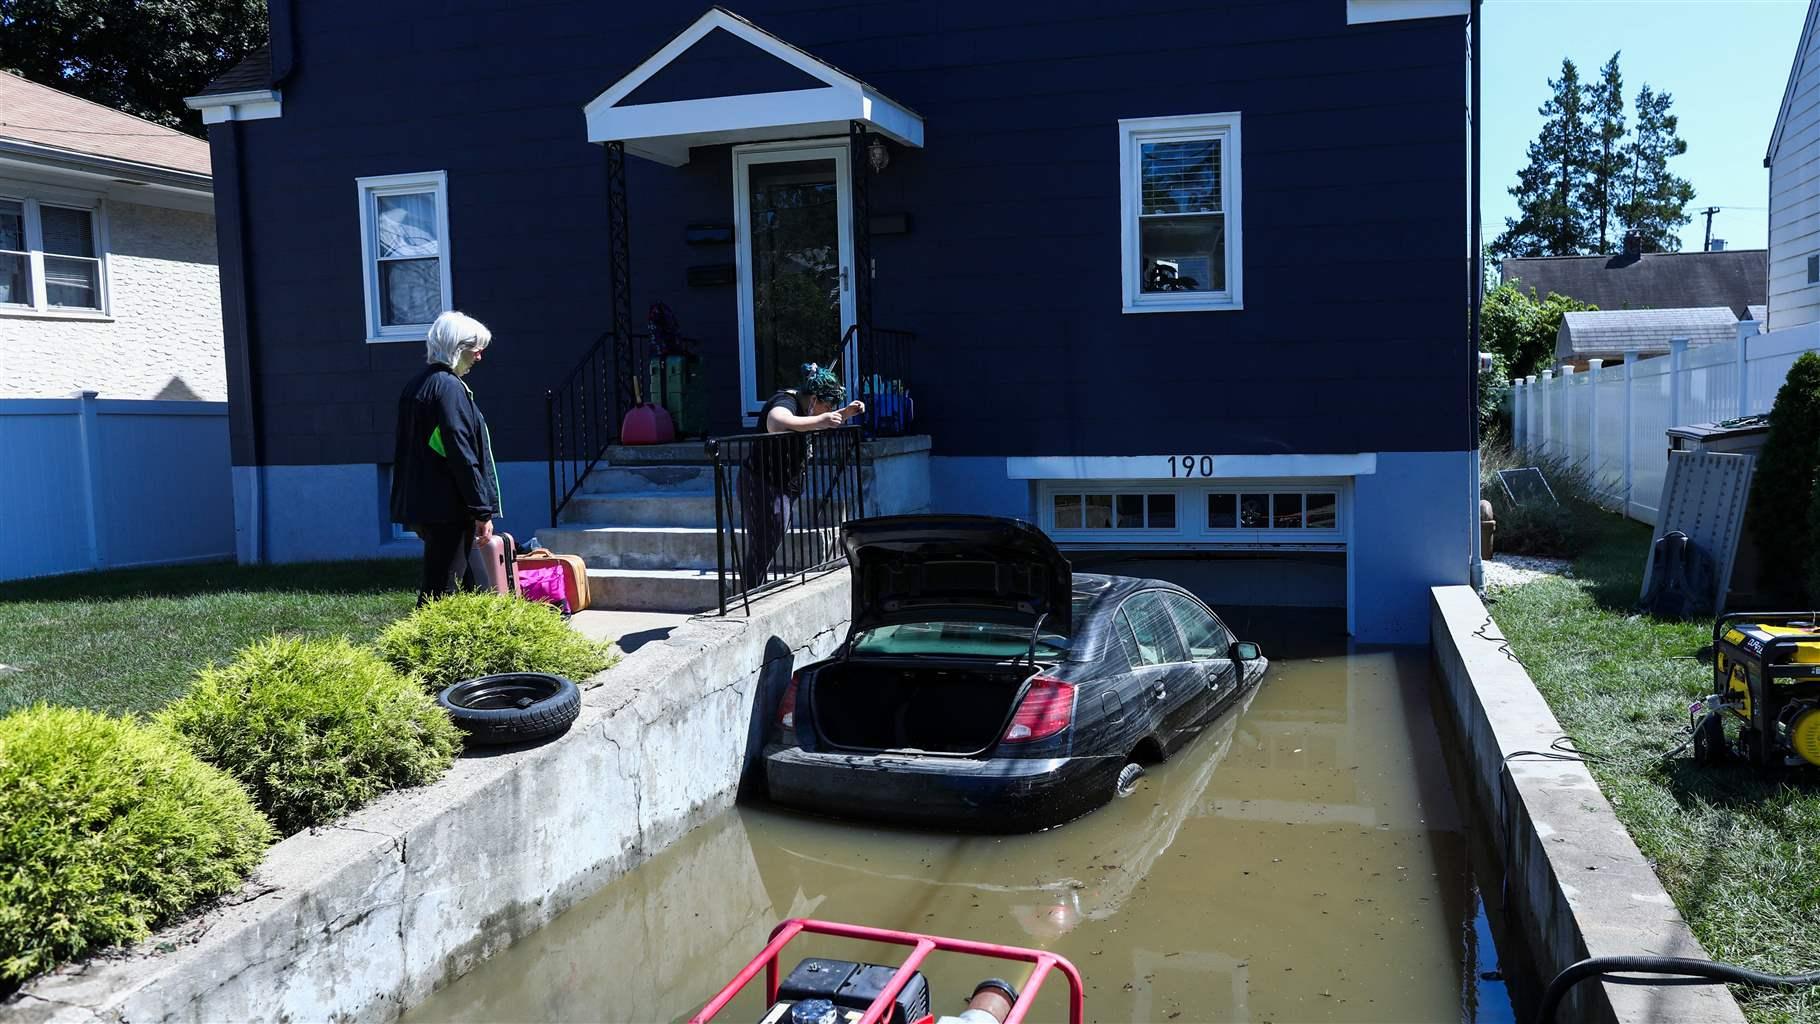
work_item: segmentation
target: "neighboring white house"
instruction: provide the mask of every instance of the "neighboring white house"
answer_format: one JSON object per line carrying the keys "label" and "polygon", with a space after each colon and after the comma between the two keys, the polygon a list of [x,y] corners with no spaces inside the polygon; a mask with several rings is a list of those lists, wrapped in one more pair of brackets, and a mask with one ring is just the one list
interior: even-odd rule
{"label": "neighboring white house", "polygon": [[1820,16],[1820,0],[1812,0],[1765,160],[1770,186],[1768,330],[1776,331],[1820,320],[1820,31],[1815,23]]}
{"label": "neighboring white house", "polygon": [[205,141],[0,71],[0,398],[59,398],[94,390],[103,398],[226,401],[226,388],[209,148]]}

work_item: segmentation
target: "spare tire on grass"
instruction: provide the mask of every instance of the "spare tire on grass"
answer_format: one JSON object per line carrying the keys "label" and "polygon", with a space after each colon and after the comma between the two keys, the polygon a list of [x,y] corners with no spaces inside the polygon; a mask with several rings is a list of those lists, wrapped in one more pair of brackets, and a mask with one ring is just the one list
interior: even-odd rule
{"label": "spare tire on grass", "polygon": [[440,691],[436,702],[447,711],[453,721],[467,733],[470,742],[479,745],[500,745],[532,742],[564,733],[580,714],[580,690],[568,678],[544,673],[504,673],[458,682]]}

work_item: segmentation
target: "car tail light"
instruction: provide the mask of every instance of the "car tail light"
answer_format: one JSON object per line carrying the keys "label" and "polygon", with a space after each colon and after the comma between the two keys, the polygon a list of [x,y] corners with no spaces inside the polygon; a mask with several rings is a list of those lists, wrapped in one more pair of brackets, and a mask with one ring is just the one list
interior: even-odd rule
{"label": "car tail light", "polygon": [[798,690],[798,675],[793,673],[789,683],[778,706],[777,717],[777,722],[779,726],[786,730],[794,731],[796,702]]}
{"label": "car tail light", "polygon": [[1068,683],[1039,675],[1032,682],[1003,738],[1006,743],[1030,742],[1058,734],[1070,724],[1074,706],[1074,687]]}

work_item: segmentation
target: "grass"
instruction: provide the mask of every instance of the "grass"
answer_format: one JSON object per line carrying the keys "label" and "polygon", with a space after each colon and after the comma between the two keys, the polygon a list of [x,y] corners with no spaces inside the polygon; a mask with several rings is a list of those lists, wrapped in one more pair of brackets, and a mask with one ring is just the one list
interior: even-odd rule
{"label": "grass", "polygon": [[155,711],[183,695],[197,669],[227,661],[246,643],[272,634],[320,637],[343,635],[357,642],[369,642],[391,621],[411,611],[415,600],[417,564],[408,560],[319,563],[244,567],[228,564],[138,569],[0,583],[0,688],[0,714],[39,701],[116,713]]}
{"label": "grass", "polygon": [[[1714,959],[1781,974],[1820,970],[1820,782],[1820,771],[1767,777],[1743,766],[1696,769],[1687,754],[1663,758],[1685,738],[1688,702],[1710,691],[1712,669],[1693,655],[1710,640],[1711,621],[1671,622],[1633,614],[1651,531],[1641,525],[1607,515],[1598,523],[1595,541],[1575,563],[1575,579],[1548,578],[1494,593],[1493,615],[1569,735],[1595,757],[1588,766],[1696,935]],[[1734,989],[1753,1024],[1820,1021],[1820,990],[1779,993]]]}

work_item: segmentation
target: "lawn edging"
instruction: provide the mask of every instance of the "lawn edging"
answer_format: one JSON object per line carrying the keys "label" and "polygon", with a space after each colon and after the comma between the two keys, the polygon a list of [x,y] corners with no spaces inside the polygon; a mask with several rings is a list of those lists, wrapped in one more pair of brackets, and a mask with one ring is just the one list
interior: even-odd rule
{"label": "lawn edging", "polygon": [[166,929],[125,953],[66,966],[34,980],[0,1004],[0,1015],[17,1022],[389,1020],[650,857],[732,803],[753,762],[763,721],[797,662],[827,656],[842,639],[851,608],[847,572],[840,571],[753,603],[751,617],[692,618],[663,642],[647,644],[588,682],[580,717],[568,734],[542,746],[504,752],[472,751],[435,786],[387,794],[334,825],[297,834],[274,846],[246,886],[221,906]]}
{"label": "lawn edging", "polygon": [[[1492,842],[1507,880],[1507,912],[1532,956],[1540,985],[1573,962],[1590,956],[1651,955],[1709,958],[1583,763],[1520,754],[1524,751],[1548,751],[1564,730],[1521,664],[1513,657],[1481,599],[1469,586],[1448,586],[1431,589],[1431,653],[1443,684],[1444,704],[1459,737],[1474,798],[1490,825]],[[1743,1024],[1745,1017],[1724,986],[1639,986],[1588,981],[1576,987],[1563,1005],[1560,1020],[1674,1024]]]}

